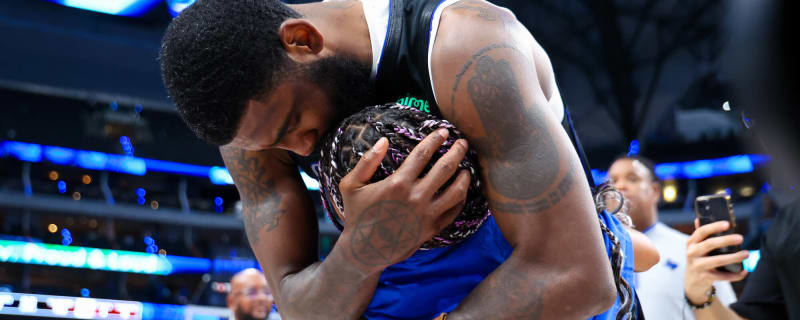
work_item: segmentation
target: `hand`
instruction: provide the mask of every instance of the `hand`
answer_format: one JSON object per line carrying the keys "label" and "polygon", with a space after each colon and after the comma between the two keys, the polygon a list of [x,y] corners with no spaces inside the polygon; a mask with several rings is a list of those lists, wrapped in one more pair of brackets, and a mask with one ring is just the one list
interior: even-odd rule
{"label": "hand", "polygon": [[735,253],[712,256],[706,256],[710,251],[727,246],[741,244],[744,238],[738,234],[734,234],[717,237],[707,238],[711,235],[725,231],[729,228],[729,221],[719,221],[699,227],[699,220],[695,219],[695,231],[687,241],[687,265],[685,273],[685,293],[688,299],[698,305],[708,301],[708,292],[715,281],[739,281],[747,277],[747,271],[744,270],[738,273],[720,272],[715,268],[734,263],[739,263],[748,257],[749,251],[743,250]]}
{"label": "hand", "polygon": [[461,210],[465,201],[470,177],[466,170],[462,170],[452,184],[445,190],[437,194],[438,190],[453,176],[468,149],[466,141],[462,139],[458,140],[445,155],[441,157],[424,177],[418,178],[433,154],[438,151],[448,135],[447,129],[441,129],[427,137],[415,147],[403,163],[392,175],[381,181],[369,184],[371,178],[383,159],[388,147],[387,138],[382,138],[362,157],[353,170],[344,177],[339,185],[346,214],[344,230],[340,240],[348,241],[350,255],[363,266],[362,270],[377,271],[410,257],[425,241],[430,239],[453,221]]}

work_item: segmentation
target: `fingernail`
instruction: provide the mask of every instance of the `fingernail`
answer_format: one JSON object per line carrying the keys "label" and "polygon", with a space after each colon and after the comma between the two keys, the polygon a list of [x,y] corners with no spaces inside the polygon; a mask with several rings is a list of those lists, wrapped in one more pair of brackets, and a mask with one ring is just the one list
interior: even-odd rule
{"label": "fingernail", "polygon": [[726,228],[730,227],[729,226],[729,222],[727,221],[723,221],[723,226]]}
{"label": "fingernail", "polygon": [[442,129],[438,129],[437,132],[441,137],[446,138],[449,136],[449,130],[448,130],[444,128],[440,128]]}
{"label": "fingernail", "polygon": [[381,149],[382,150],[385,145],[387,142],[387,138],[383,137],[376,142],[372,149],[373,154],[374,153],[378,153]]}
{"label": "fingernail", "polygon": [[468,148],[468,144],[466,140],[464,139],[460,139],[456,142],[458,143],[463,147],[466,149]]}

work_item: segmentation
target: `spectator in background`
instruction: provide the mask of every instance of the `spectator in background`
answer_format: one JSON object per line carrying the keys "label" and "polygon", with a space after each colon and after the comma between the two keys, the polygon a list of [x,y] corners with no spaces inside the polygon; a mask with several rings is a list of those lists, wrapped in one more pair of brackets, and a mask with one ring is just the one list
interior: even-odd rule
{"label": "spectator in background", "polygon": [[[619,158],[611,164],[608,175],[611,182],[623,195],[629,208],[629,213],[635,229],[645,234],[653,243],[660,253],[660,261],[648,271],[636,274],[635,284],[646,320],[670,319],[694,319],[692,312],[684,297],[684,273],[687,266],[687,244],[688,236],[659,222],[657,205],[659,201],[661,192],[660,182],[655,173],[653,163],[644,157],[633,156]],[[736,297],[729,282],[715,282],[716,294],[721,302],[726,306],[736,301]]]}
{"label": "spectator in background", "polygon": [[280,320],[280,317],[274,307],[274,300],[267,282],[262,272],[253,268],[248,268],[237,273],[230,279],[230,291],[227,298],[227,303],[228,307],[234,315],[236,320]]}
{"label": "spectator in background", "polygon": [[[770,1],[766,2],[740,0],[731,2],[728,27],[732,37],[730,41],[728,71],[734,74],[736,105],[743,108],[742,119],[746,127],[754,133],[760,152],[767,152],[771,157],[769,178],[778,214],[761,240],[760,259],[756,268],[749,277],[738,301],[728,308],[712,301],[709,307],[693,311],[697,319],[729,320],[746,318],[751,320],[772,319],[800,319],[800,231],[800,165],[800,132],[797,128],[798,110],[798,53],[796,38],[798,1]],[[690,250],[689,260],[692,265],[686,274],[686,296],[697,303],[704,302],[705,280],[719,276],[713,269],[715,264],[699,263],[710,258],[698,250]],[[704,239],[710,234],[725,230],[728,226],[714,223],[697,228],[692,237],[693,246],[711,249],[725,245],[720,243],[712,244],[715,238]]]}

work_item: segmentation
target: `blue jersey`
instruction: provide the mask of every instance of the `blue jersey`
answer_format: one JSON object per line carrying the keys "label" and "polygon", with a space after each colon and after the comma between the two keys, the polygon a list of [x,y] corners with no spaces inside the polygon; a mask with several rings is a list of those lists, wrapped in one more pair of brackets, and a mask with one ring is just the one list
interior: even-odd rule
{"label": "blue jersey", "polygon": [[[389,267],[382,273],[372,300],[364,314],[367,319],[417,319],[430,320],[442,313],[454,310],[463,299],[485,278],[511,255],[512,249],[503,236],[491,215],[476,233],[461,243],[456,245],[417,252],[406,260]],[[618,238],[623,247],[625,256],[623,277],[633,284],[633,249],[629,235],[618,220],[606,212],[599,216]],[[619,297],[613,307],[606,312],[591,319],[614,319],[620,306]],[[611,252],[611,242],[604,233],[605,246],[610,260]]]}

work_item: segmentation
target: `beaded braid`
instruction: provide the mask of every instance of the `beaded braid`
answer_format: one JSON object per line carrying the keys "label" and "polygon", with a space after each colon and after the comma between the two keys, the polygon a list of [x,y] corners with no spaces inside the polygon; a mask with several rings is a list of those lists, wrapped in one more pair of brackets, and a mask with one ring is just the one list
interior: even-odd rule
{"label": "beaded braid", "polygon": [[[462,134],[449,122],[412,108],[396,104],[386,104],[367,108],[347,118],[332,132],[322,139],[320,167],[320,177],[322,188],[322,201],[329,217],[337,228],[343,231],[343,223],[335,213],[335,208],[346,218],[341,195],[338,186],[342,179],[356,164],[361,157],[382,137],[388,138],[389,144],[387,153],[371,180],[373,182],[385,179],[399,167],[415,146],[430,134],[441,128],[449,129],[450,134],[425,168],[422,175],[426,174],[437,160],[442,157]],[[420,249],[424,250],[458,243],[475,233],[490,215],[488,201],[482,192],[477,155],[473,150],[469,150],[466,156],[459,164],[459,168],[468,170],[471,175],[471,179],[464,207],[453,222],[430,240],[423,243]],[[441,192],[454,181],[455,175],[438,191]]]}
{"label": "beaded braid", "polygon": [[[631,319],[633,310],[633,292],[628,282],[622,276],[622,272],[625,256],[622,250],[619,240],[609,228],[602,219],[598,219],[602,232],[606,234],[612,243],[612,254],[611,261],[613,274],[618,294],[620,298],[621,304],[619,311],[616,317],[617,320],[626,319]],[[595,198],[595,203],[598,213],[608,209],[606,200],[609,196],[613,196],[618,201],[618,205],[608,212],[627,224],[631,227],[630,218],[627,214],[628,207],[621,193],[614,188],[611,184],[606,183],[598,186]]]}

